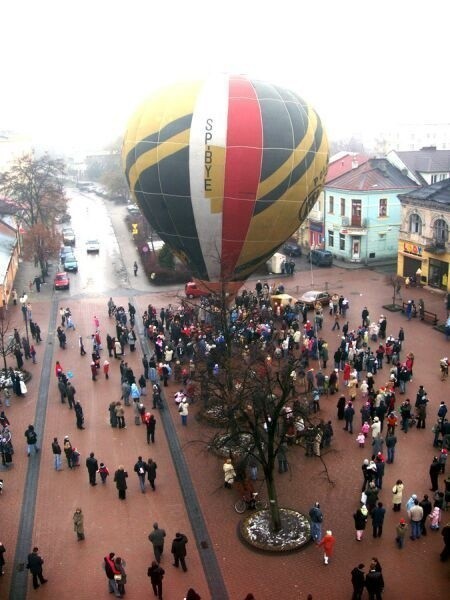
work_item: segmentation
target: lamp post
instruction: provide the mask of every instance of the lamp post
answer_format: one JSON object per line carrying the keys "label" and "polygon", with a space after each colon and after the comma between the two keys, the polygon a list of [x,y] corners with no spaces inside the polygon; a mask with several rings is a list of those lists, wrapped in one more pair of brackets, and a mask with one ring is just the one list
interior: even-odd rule
{"label": "lamp post", "polygon": [[20,298],[19,300],[21,304],[21,309],[22,311],[25,324],[26,332],[26,336],[28,344],[29,344],[28,320],[27,307],[26,303],[27,299],[27,295],[25,294],[24,294]]}

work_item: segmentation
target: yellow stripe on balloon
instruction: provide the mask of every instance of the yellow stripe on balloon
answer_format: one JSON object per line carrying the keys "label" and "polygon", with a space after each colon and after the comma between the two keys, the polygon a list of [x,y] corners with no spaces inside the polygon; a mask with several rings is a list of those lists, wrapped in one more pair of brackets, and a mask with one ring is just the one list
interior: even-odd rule
{"label": "yellow stripe on balloon", "polygon": [[129,176],[130,180],[130,187],[134,190],[136,183],[142,172],[179,151],[189,146],[190,129],[186,129],[163,143],[154,147],[140,156],[131,167]]}

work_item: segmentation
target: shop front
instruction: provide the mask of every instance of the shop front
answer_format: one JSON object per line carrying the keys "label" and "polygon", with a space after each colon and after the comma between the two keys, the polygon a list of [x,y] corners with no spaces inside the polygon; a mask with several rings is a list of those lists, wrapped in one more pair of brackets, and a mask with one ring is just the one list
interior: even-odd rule
{"label": "shop front", "polygon": [[309,218],[309,242],[310,248],[317,249],[324,247],[324,227],[322,222],[315,221]]}
{"label": "shop front", "polygon": [[429,259],[428,280],[428,284],[433,287],[438,288],[443,290],[447,290],[448,285],[449,269],[449,263],[432,257],[430,255]]}
{"label": "shop front", "polygon": [[422,246],[411,242],[401,241],[399,247],[398,274],[406,278],[414,276],[419,268],[422,270],[422,277],[423,275],[422,256],[423,250]]}

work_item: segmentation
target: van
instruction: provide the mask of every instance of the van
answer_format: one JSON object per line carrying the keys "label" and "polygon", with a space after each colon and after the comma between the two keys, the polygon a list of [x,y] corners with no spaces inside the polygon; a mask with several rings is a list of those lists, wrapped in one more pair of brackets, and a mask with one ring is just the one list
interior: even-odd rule
{"label": "van", "polygon": [[330,251],[317,249],[315,250],[311,250],[309,254],[309,259],[311,263],[320,266],[332,266],[333,260],[333,256]]}
{"label": "van", "polygon": [[209,292],[204,289],[203,289],[196,284],[196,283],[191,281],[185,284],[185,293],[186,297],[190,299],[209,295]]}

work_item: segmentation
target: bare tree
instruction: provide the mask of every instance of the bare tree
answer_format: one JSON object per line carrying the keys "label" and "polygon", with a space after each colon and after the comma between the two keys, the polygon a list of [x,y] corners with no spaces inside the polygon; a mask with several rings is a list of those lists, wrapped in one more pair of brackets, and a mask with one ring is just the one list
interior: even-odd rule
{"label": "bare tree", "polygon": [[0,175],[0,191],[16,204],[20,218],[26,226],[31,227],[41,222],[48,227],[53,227],[56,217],[61,216],[66,211],[67,201],[64,191],[64,180],[65,166],[63,161],[59,159],[51,159],[48,154],[36,159],[31,153],[18,158],[12,165],[10,169]]}
{"label": "bare tree", "polygon": [[0,354],[3,359],[3,366],[5,373],[7,370],[7,356],[13,354],[15,347],[15,342],[13,334],[11,332],[9,317],[5,317],[5,311],[3,307],[0,307]]}
{"label": "bare tree", "polygon": [[387,276],[386,283],[391,286],[393,291],[392,302],[392,308],[396,308],[397,304],[396,303],[397,298],[400,298],[400,294],[401,288],[403,284],[403,277],[393,274]]}

